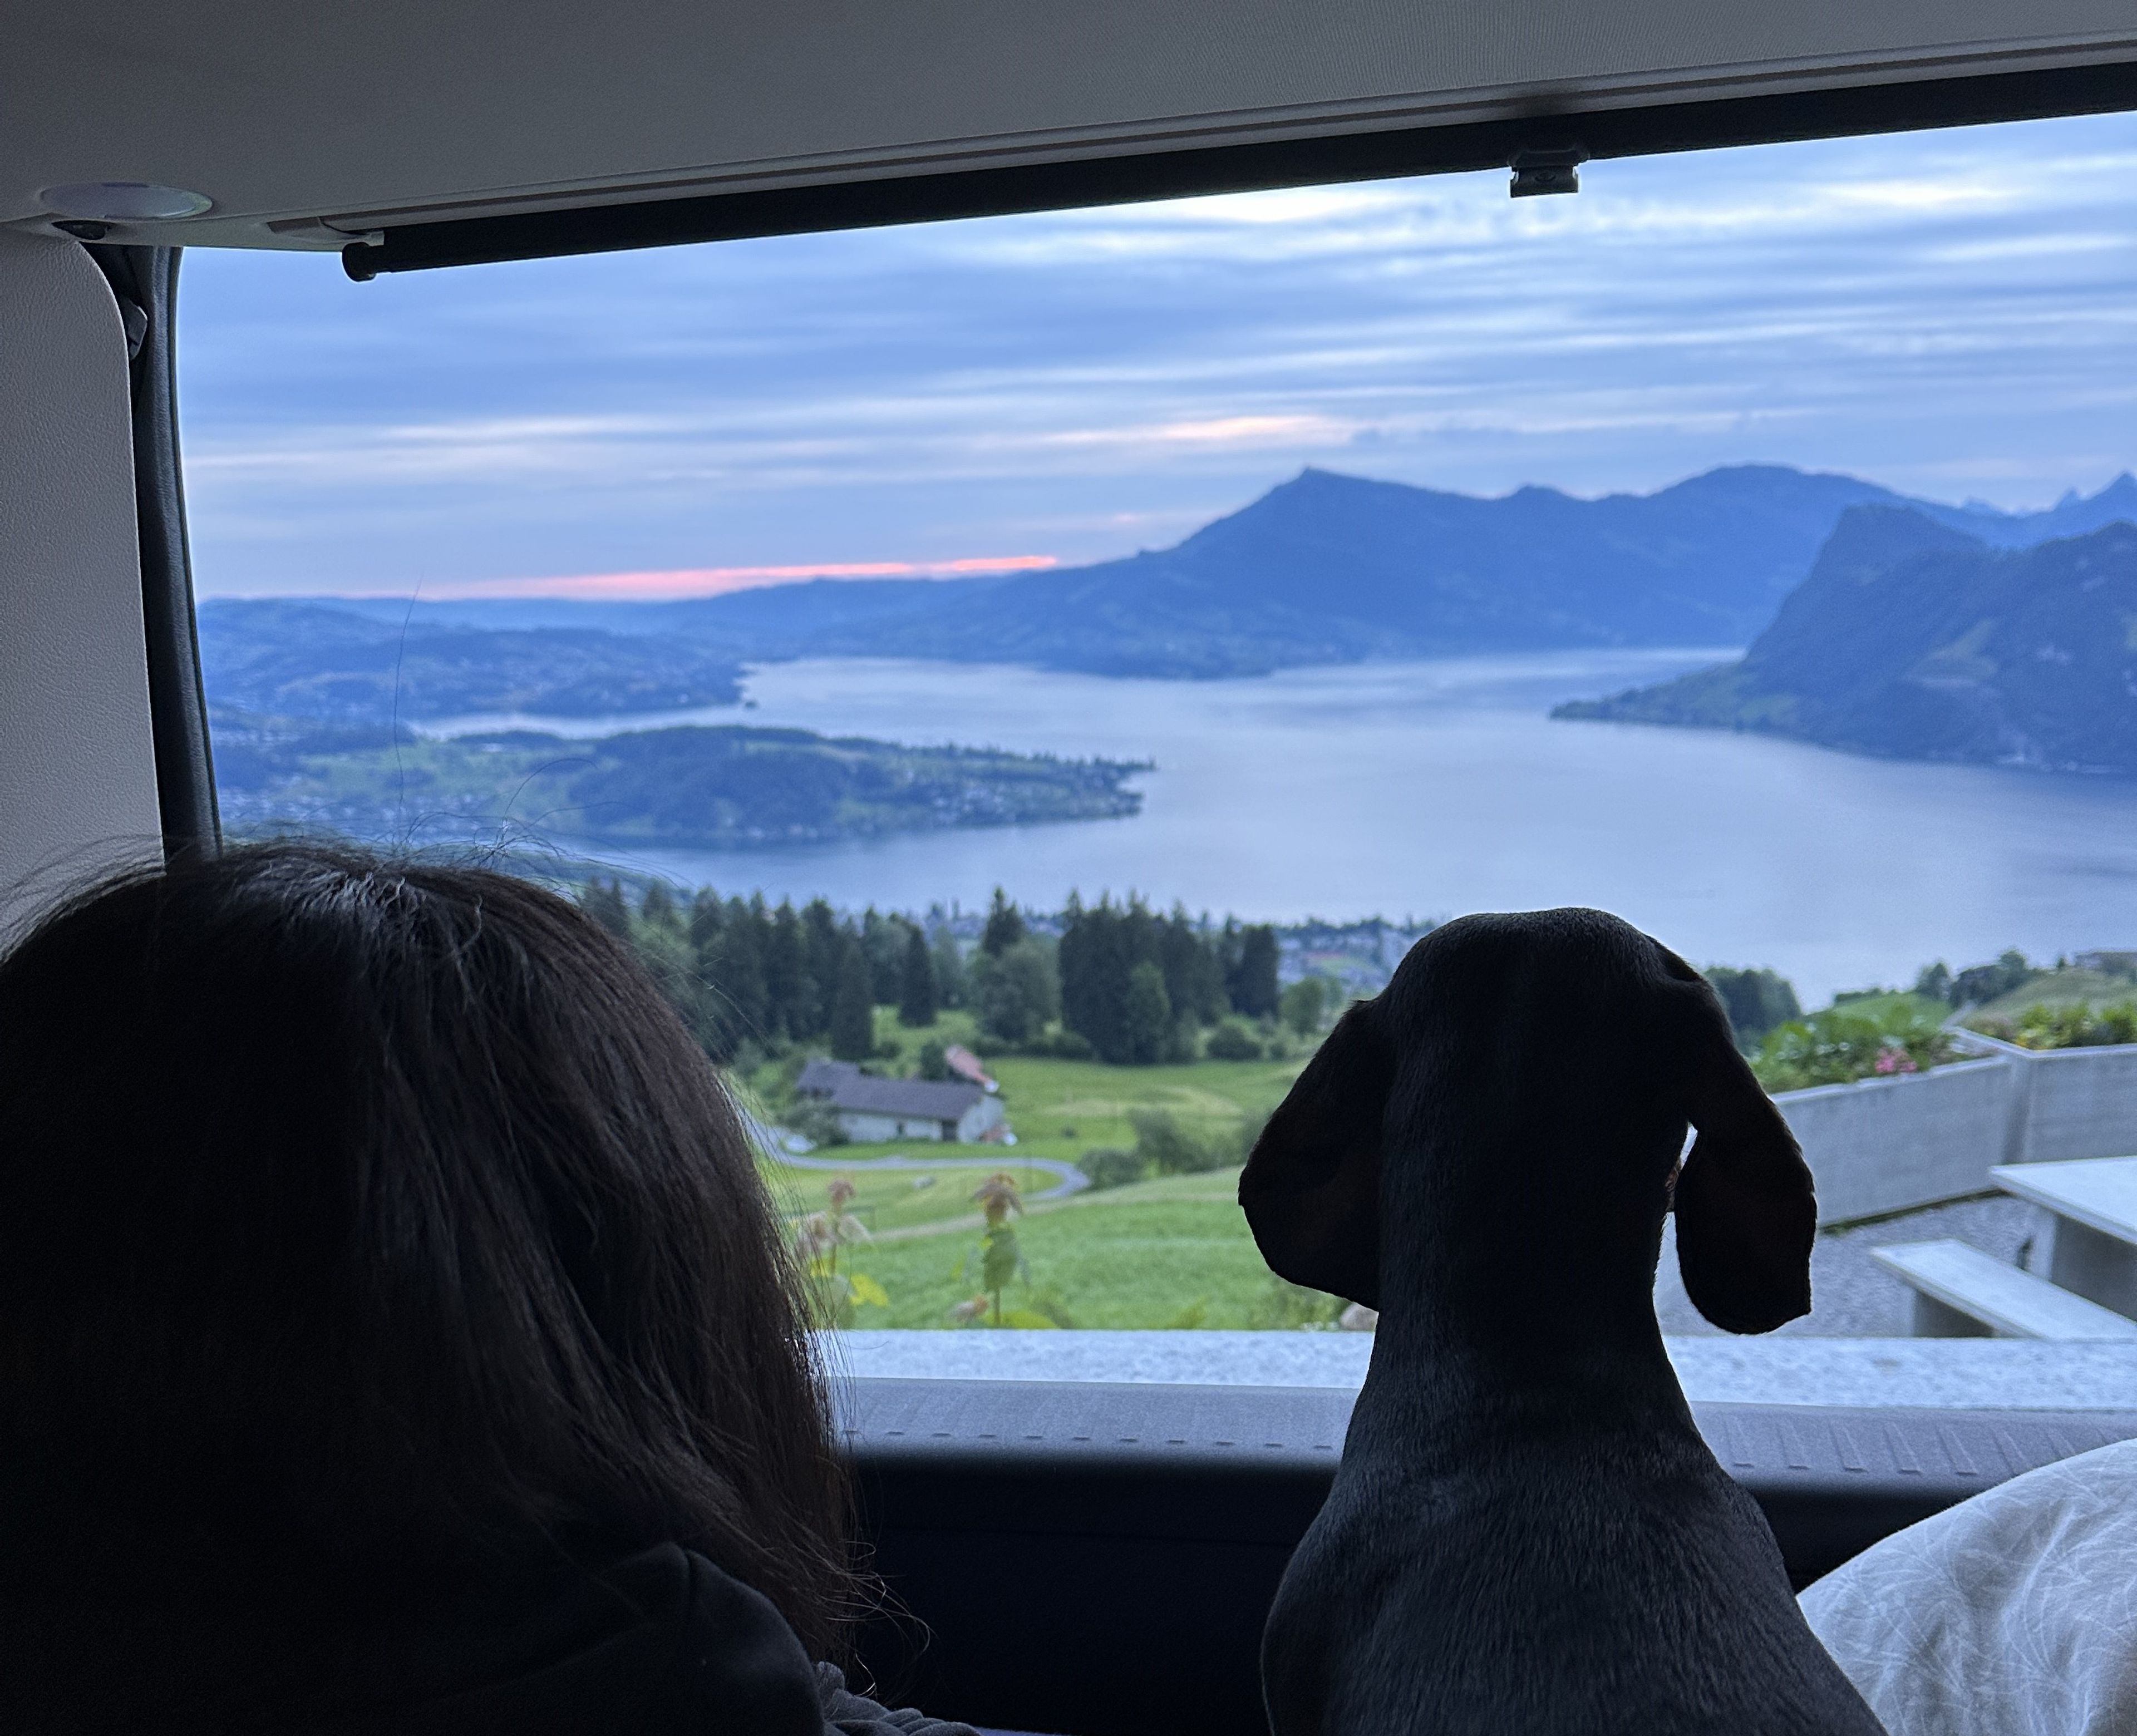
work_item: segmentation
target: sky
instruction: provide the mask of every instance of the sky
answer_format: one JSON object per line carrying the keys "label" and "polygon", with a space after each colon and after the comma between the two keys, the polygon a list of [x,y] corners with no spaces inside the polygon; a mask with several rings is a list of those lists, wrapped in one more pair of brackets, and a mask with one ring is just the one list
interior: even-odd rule
{"label": "sky", "polygon": [[201,594],[678,596],[806,576],[1032,570],[1164,547],[1309,465],[1474,494],[1545,484],[1582,494],[1649,490],[1719,464],[1756,461],[1847,472],[1930,498],[2037,508],[2137,465],[2137,115],[1589,163],[1576,197],[1510,201],[1502,172],[346,280],[333,255],[191,251],[180,292],[181,406],[196,580]]}

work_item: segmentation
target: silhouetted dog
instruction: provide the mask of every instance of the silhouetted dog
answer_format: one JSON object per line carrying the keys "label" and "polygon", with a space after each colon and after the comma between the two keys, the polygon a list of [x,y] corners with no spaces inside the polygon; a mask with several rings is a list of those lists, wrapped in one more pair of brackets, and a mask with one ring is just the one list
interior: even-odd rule
{"label": "silhouetted dog", "polygon": [[[1872,1736],[1879,1724],[1802,1620],[1765,1517],[1706,1448],[1666,1355],[1652,1304],[1663,1218],[1673,1204],[1685,1287],[1706,1318],[1732,1332],[1765,1331],[1808,1311],[1815,1202],[1797,1143],[1735,1050],[1717,997],[1688,965],[1614,917],[1578,909],[1465,917],[1414,947],[1383,994],[1347,1012],[1271,1121],[1241,1178],[1240,1197],[1268,1264],[1282,1276],[1377,1307],[1378,1335],[1331,1495],[1285,1573],[1263,1639],[1263,1687],[1276,1736]],[[1687,1123],[1699,1135],[1679,1174]]]}

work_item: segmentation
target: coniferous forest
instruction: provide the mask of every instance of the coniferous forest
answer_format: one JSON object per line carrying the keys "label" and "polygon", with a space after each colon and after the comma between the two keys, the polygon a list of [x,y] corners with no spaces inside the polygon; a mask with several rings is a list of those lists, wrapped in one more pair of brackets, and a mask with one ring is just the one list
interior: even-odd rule
{"label": "coniferous forest", "polygon": [[1155,912],[1139,897],[1085,903],[1073,892],[1060,912],[1034,916],[1016,908],[998,888],[976,945],[966,948],[947,924],[869,909],[856,916],[816,898],[801,907],[703,890],[687,900],[657,882],[635,904],[619,881],[594,879],[580,893],[587,912],[631,947],[708,1054],[724,1063],[749,1062],[801,1045],[826,1048],[838,1059],[864,1061],[874,1054],[874,1008],[895,1005],[902,1024],[927,1027],[946,1007],[969,1010],[984,1038],[995,1046],[1125,1065],[1195,1060],[1211,1032],[1233,1019],[1267,1019],[1279,1012],[1278,939],[1273,926]]}

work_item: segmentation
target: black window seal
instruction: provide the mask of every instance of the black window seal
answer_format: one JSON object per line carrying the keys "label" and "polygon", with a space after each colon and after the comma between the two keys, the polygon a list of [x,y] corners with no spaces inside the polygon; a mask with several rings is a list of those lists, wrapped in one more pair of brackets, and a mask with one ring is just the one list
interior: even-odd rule
{"label": "black window seal", "polygon": [[1600,159],[2137,109],[2137,63],[2122,62],[1571,113],[1549,113],[1477,123],[1364,132],[926,174],[860,178],[801,187],[402,224],[342,249],[344,270],[358,282],[388,273],[713,241],[829,231],[1507,167],[1521,155]]}
{"label": "black window seal", "polygon": [[200,659],[184,502],[176,392],[175,305],[181,248],[88,244],[85,250],[105,276],[118,301],[129,346],[133,464],[153,760],[162,834],[166,859],[220,849],[221,833]]}

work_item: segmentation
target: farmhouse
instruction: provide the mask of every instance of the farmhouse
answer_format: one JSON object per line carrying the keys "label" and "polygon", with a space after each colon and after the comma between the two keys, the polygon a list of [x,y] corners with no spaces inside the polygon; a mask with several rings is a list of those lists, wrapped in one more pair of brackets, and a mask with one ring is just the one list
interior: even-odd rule
{"label": "farmhouse", "polygon": [[796,1083],[797,1094],[822,1100],[830,1107],[848,1138],[858,1143],[918,1139],[963,1143],[1000,1140],[1009,1131],[1000,1099],[970,1082],[883,1078],[865,1073],[854,1063],[816,1059],[806,1063]]}

